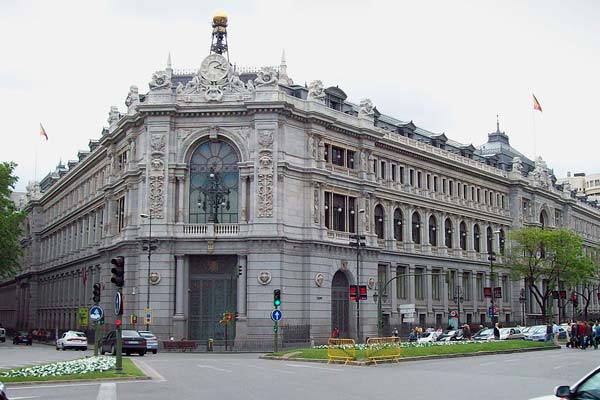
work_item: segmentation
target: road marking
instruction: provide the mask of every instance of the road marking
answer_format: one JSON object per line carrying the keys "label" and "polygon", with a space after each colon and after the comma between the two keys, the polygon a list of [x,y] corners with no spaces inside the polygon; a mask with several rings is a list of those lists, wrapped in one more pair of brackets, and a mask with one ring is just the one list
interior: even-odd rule
{"label": "road marking", "polygon": [[342,372],[345,370],[338,368],[334,368],[318,367],[309,365],[291,364],[284,364],[291,367],[302,368],[306,368],[323,370],[337,372]]}
{"label": "road marking", "polygon": [[496,364],[496,362],[491,362],[487,363],[481,363],[480,366],[484,366]]}
{"label": "road marking", "polygon": [[116,384],[114,383],[102,383],[100,386],[98,394],[96,400],[116,400],[117,398]]}
{"label": "road marking", "polygon": [[41,396],[25,396],[23,397],[11,397],[11,400],[20,400],[27,399],[38,398]]}
{"label": "road marking", "polygon": [[[265,370],[271,372],[277,372],[289,374],[296,374],[293,372],[280,369],[274,369],[270,368],[260,367],[256,365],[251,365],[250,368],[254,369]],[[236,365],[246,367],[247,367],[247,364],[243,364],[239,363],[240,364],[233,364]]]}
{"label": "road marking", "polygon": [[131,359],[140,369],[143,372],[154,380],[158,382],[166,382],[166,380],[160,373],[143,361],[135,359]]}
{"label": "road marking", "polygon": [[223,369],[216,367],[208,365],[203,365],[199,364],[198,366],[199,368],[203,368],[212,369],[217,371],[226,372],[230,373],[234,371]]}
{"label": "road marking", "polygon": [[[11,386],[8,388],[10,391],[21,390],[30,390],[51,388],[64,387],[88,386],[95,386],[99,385],[98,381],[93,383],[88,383],[66,384],[49,385],[21,386]],[[138,382],[142,382],[144,381],[140,381]]]}
{"label": "road marking", "polygon": [[503,361],[505,362],[515,362],[520,360],[517,359],[509,359],[507,360]]}
{"label": "road marking", "polygon": [[561,365],[553,367],[554,370],[556,370],[564,367],[564,365]]}

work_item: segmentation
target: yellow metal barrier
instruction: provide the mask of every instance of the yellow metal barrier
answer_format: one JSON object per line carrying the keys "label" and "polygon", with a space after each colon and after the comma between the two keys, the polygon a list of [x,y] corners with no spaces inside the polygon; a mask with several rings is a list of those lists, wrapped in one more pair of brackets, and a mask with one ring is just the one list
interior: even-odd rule
{"label": "yellow metal barrier", "polygon": [[398,337],[384,337],[380,338],[370,338],[367,340],[366,353],[366,357],[375,364],[377,364],[376,360],[391,359],[399,362],[399,360],[401,349],[401,339]]}
{"label": "yellow metal barrier", "polygon": [[327,365],[332,361],[339,360],[344,360],[344,366],[350,361],[355,359],[356,357],[355,340],[350,339],[328,338],[328,346],[327,350],[328,360]]}

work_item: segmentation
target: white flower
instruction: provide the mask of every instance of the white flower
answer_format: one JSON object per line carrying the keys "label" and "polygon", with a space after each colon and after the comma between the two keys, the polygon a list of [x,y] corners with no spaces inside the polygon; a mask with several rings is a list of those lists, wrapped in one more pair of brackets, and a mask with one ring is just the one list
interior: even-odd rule
{"label": "white flower", "polygon": [[0,378],[5,377],[36,377],[57,376],[77,374],[85,374],[93,372],[97,372],[106,371],[114,368],[117,360],[113,357],[99,356],[74,360],[23,368],[0,371]]}

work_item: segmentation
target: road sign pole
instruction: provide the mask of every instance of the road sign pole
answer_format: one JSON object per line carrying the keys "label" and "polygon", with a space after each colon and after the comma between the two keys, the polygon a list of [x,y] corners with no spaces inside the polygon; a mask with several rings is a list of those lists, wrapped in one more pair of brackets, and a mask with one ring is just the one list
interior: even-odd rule
{"label": "road sign pole", "polygon": [[98,350],[99,338],[99,333],[100,321],[94,321],[95,325],[94,342],[94,356],[98,356],[99,352]]}
{"label": "road sign pole", "polygon": [[[116,361],[115,372],[119,374],[123,373],[122,362],[122,330],[121,328],[122,324],[122,320],[121,323],[117,324],[116,329],[116,342],[117,346],[116,353]],[[120,286],[117,293],[118,301],[119,302],[118,307],[114,307],[120,312],[117,315],[117,319],[120,320],[122,319],[122,313],[123,309],[122,302],[122,289]]]}
{"label": "road sign pole", "polygon": [[278,323],[276,320],[274,323],[274,352],[278,352]]}

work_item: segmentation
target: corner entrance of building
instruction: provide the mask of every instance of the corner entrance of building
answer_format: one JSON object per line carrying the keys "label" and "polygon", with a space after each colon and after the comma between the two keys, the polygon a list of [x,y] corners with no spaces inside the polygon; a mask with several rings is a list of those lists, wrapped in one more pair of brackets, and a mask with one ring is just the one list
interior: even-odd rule
{"label": "corner entrance of building", "polygon": [[[219,324],[224,312],[236,312],[237,277],[237,256],[192,256],[190,260],[189,283],[189,339],[205,341],[210,338],[217,340],[225,340],[225,325]],[[235,321],[228,325],[228,341],[234,339],[235,335]]]}
{"label": "corner entrance of building", "polygon": [[336,327],[339,329],[339,338],[350,338],[349,325],[349,283],[345,273],[341,271],[337,271],[333,277],[331,299],[331,321],[332,325],[331,328],[332,332]]}

